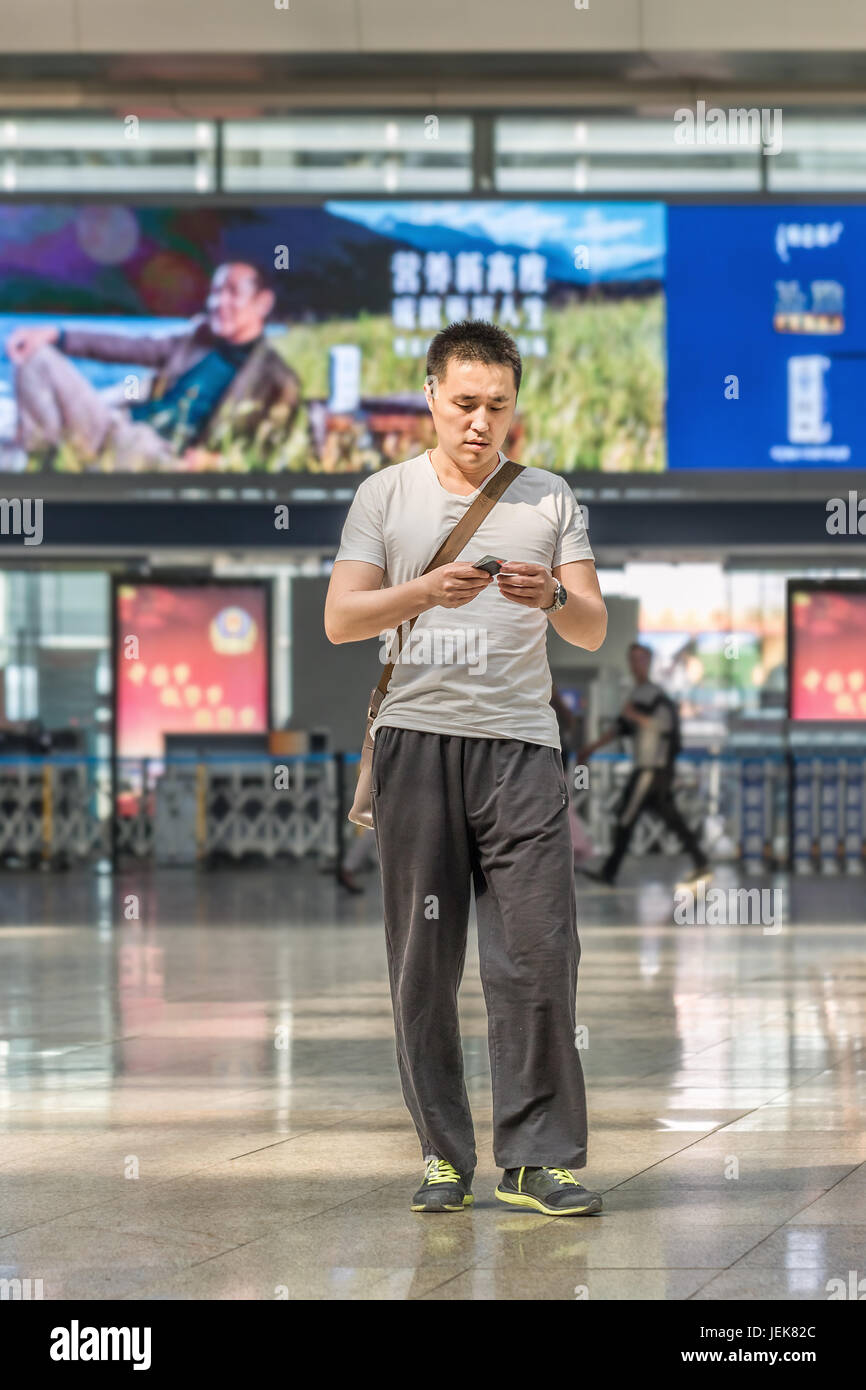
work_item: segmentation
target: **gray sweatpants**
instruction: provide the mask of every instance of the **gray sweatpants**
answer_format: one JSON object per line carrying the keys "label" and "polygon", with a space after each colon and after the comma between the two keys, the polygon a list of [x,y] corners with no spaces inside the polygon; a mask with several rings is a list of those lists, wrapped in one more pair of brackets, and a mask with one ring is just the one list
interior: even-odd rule
{"label": "gray sweatpants", "polygon": [[372,769],[373,814],[381,865],[387,950],[399,1066],[404,1098],[415,1124],[424,1157],[443,1157],[465,1174],[477,1166],[474,1135],[464,1077],[456,998],[465,960],[471,885],[475,887],[481,977],[488,1014],[488,1037],[493,1093],[494,1157],[498,1167],[555,1166],[579,1169],[586,1165],[587,1124],[583,1073],[575,1041],[576,986],[579,955],[567,790],[559,750],[518,740],[471,738],[384,727],[375,733]]}

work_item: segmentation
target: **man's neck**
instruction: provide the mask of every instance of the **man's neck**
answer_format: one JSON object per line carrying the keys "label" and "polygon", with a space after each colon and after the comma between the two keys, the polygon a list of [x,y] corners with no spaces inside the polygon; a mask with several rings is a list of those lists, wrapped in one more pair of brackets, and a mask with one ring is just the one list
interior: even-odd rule
{"label": "man's neck", "polygon": [[432,465],[442,486],[448,491],[458,495],[469,495],[483,485],[500,464],[499,450],[496,450],[492,460],[480,461],[470,468],[456,463],[437,445],[429,454]]}
{"label": "man's neck", "polygon": [[255,327],[244,331],[230,338],[225,336],[215,335],[223,342],[232,347],[239,348],[252,345],[262,337],[262,328]]}

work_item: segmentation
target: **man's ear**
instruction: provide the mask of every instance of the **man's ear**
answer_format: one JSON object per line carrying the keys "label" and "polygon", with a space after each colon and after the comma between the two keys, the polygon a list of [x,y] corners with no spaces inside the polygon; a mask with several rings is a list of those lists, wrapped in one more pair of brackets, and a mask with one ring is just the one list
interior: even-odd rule
{"label": "man's ear", "polygon": [[263,318],[268,319],[274,310],[276,300],[274,292],[269,289],[264,289],[259,292],[259,296],[263,304]]}
{"label": "man's ear", "polygon": [[425,380],[424,388],[424,392],[428,407],[432,415],[432,403],[438,392],[438,381],[436,377],[429,374]]}

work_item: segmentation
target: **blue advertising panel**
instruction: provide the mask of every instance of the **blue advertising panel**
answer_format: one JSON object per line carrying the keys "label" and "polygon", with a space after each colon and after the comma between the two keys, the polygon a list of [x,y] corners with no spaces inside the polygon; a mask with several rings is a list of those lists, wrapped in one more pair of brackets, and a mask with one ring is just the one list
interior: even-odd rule
{"label": "blue advertising panel", "polygon": [[862,468],[866,459],[866,263],[862,252],[866,235],[866,206],[676,206],[668,209],[667,309],[668,321],[668,466],[673,469]]}

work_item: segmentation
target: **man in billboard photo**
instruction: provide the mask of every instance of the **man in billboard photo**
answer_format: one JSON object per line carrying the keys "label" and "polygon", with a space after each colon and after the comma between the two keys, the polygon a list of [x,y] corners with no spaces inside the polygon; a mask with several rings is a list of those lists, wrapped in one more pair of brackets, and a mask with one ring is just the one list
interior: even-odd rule
{"label": "man in billboard photo", "polygon": [[613,848],[599,870],[582,869],[584,876],[612,887],[640,816],[650,810],[678,837],[693,863],[693,879],[709,875],[710,867],[696,835],[685,822],[675,803],[673,785],[676,758],[681,749],[679,715],[676,704],[659,685],[651,680],[652,649],[636,641],[630,645],[628,656],[629,668],[635,685],[617,720],[602,736],[579,752],[578,761],[584,764],[594,752],[619,737],[630,737],[633,741],[634,766],[618,804]]}
{"label": "man in billboard photo", "polygon": [[424,570],[481,490],[508,463],[501,449],[515,411],[523,364],[513,338],[493,324],[476,320],[450,324],[429,344],[425,392],[438,440],[436,447],[366,478],[357,490],[344,527],[326,599],[325,628],[332,643],[368,640],[415,618],[413,646],[427,638],[433,659],[398,662],[373,726],[372,806],[381,866],[388,965],[402,1090],[419,1138],[426,1174],[410,1205],[417,1212],[459,1211],[470,1205],[477,1154],[464,1074],[456,995],[464,967],[471,888],[474,884],[492,1080],[494,1159],[503,1172],[495,1194],[504,1203],[562,1217],[600,1212],[602,1198],[581,1185],[572,1173],[587,1163],[587,1121],[583,1073],[574,1037],[579,955],[568,801],[547,656],[547,624],[573,645],[596,651],[605,638],[607,617],[581,512],[563,476],[531,466],[516,475],[452,563]]}
{"label": "man in billboard photo", "polygon": [[[20,327],[8,337],[5,348],[14,366],[19,447],[29,455],[52,459],[60,449],[67,449],[81,466],[120,471],[199,470],[226,468],[225,451],[234,445],[243,455],[252,450],[254,464],[278,448],[291,432],[302,395],[297,375],[267,342],[264,326],[274,307],[275,295],[260,267],[238,260],[219,265],[213,274],[204,312],[181,331],[144,335],[52,326]],[[135,375],[103,395],[72,363],[73,358],[139,365],[151,370],[143,384]]]}

